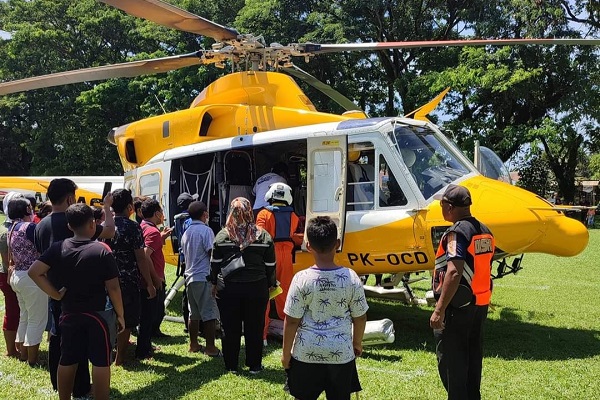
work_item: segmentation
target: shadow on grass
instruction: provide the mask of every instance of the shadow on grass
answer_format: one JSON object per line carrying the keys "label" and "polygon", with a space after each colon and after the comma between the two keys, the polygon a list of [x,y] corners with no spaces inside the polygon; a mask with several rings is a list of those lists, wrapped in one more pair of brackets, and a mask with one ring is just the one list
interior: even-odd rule
{"label": "shadow on grass", "polygon": [[158,351],[156,351],[150,359],[144,360],[138,360],[133,357],[133,352],[129,353],[128,361],[121,367],[128,371],[144,371],[150,369],[159,371],[165,367],[162,366],[156,366],[155,364],[151,364],[148,362],[158,362],[170,365],[169,368],[185,366],[200,362],[201,360],[192,356],[182,356],[175,354]]}
{"label": "shadow on grass", "polygon": [[363,347],[363,352],[361,356],[363,358],[375,361],[400,362],[402,362],[402,356],[397,354],[385,354],[378,352],[378,349],[383,348],[393,348],[387,346],[393,346],[391,345],[379,346],[378,344],[373,346]]}
{"label": "shadow on grass", "polygon": [[[188,335],[187,337],[185,333],[180,335],[170,335],[169,337],[153,338],[152,337],[152,342],[158,345],[158,346],[165,345],[175,345],[186,344],[190,341],[188,341]],[[182,323],[181,325],[182,333],[183,331],[184,326]]]}
{"label": "shadow on grass", "polygon": [[[500,312],[500,319],[496,320],[487,319],[485,329],[484,354],[489,357],[497,357],[509,360],[516,359],[545,360],[564,360],[576,358],[583,359],[592,357],[600,354],[600,331],[594,330],[560,328],[536,324],[526,321],[511,308],[503,308]],[[368,314],[369,320],[389,318],[393,321],[396,333],[396,339],[394,343],[382,346],[381,349],[403,350],[421,350],[434,351],[434,341],[432,331],[429,327],[429,320],[431,313],[431,309],[376,299],[369,299],[370,308]],[[365,351],[365,357],[376,359],[387,359],[385,355],[380,354],[368,347]]]}
{"label": "shadow on grass", "polygon": [[281,384],[281,392],[282,398],[288,399],[290,396],[286,396],[283,388],[286,379],[286,375],[283,368],[277,368],[273,369],[269,368],[265,368],[260,374],[253,375],[246,373],[248,378],[252,380],[259,380],[267,382],[274,384]]}
{"label": "shadow on grass", "polygon": [[[174,399],[182,397],[189,393],[197,390],[201,385],[217,379],[225,373],[223,365],[222,359],[213,358],[201,359],[164,353],[156,353],[153,360],[167,365],[148,364],[144,362],[136,362],[129,364],[126,368],[130,371],[139,371],[152,370],[154,374],[162,377],[149,384],[126,393],[122,393],[114,388],[111,391],[111,398],[118,399],[146,399],[163,398]],[[193,366],[182,372],[175,368],[193,364]]]}

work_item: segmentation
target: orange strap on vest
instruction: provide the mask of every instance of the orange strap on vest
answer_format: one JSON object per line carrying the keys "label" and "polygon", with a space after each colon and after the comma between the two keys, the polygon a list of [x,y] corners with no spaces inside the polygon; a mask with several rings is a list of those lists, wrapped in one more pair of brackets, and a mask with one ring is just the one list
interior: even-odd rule
{"label": "orange strap on vest", "polygon": [[[489,305],[492,293],[491,282],[491,264],[495,246],[495,241],[492,235],[487,233],[483,233],[472,237],[471,241],[467,250],[473,258],[473,266],[474,272],[471,277],[470,285],[476,300],[476,305]],[[464,265],[466,270],[466,268],[471,266]]]}

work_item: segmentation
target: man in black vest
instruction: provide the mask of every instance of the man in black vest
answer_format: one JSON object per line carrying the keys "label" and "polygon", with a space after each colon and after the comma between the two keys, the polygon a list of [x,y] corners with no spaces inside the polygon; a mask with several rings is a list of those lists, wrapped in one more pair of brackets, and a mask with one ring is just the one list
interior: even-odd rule
{"label": "man in black vest", "polygon": [[444,219],[453,223],[441,239],[436,258],[433,288],[437,303],[430,319],[430,325],[434,332],[439,373],[443,384],[448,393],[448,399],[472,400],[481,398],[480,389],[483,354],[483,326],[486,318],[492,290],[491,267],[495,246],[494,238],[488,228],[471,215],[470,208],[472,202],[470,193],[467,188],[455,185],[449,185],[443,194],[434,196],[440,203]]}

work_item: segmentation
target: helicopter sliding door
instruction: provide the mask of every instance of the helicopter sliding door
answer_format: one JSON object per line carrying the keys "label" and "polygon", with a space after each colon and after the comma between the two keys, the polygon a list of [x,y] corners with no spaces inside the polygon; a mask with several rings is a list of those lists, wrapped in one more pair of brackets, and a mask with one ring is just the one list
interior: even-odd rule
{"label": "helicopter sliding door", "polygon": [[[306,216],[307,220],[319,216],[330,216],[338,226],[338,236],[342,241],[344,232],[346,196],[345,194],[346,180],[347,136],[328,136],[323,135],[308,137],[307,144],[307,203]],[[302,247],[306,251],[306,235]],[[341,243],[340,250],[343,244]]]}

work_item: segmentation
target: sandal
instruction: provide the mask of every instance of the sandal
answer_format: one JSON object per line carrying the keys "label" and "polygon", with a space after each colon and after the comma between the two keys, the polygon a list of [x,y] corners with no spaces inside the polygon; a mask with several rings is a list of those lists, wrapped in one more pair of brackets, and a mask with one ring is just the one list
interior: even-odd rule
{"label": "sandal", "polygon": [[205,353],[206,349],[204,346],[200,345],[199,346],[196,350],[193,350],[189,349],[188,351],[191,353],[196,353],[198,352]]}
{"label": "sandal", "polygon": [[206,355],[213,358],[222,357],[223,357],[223,354],[221,350],[217,350],[219,351],[215,354],[209,354],[205,352],[203,353]]}

